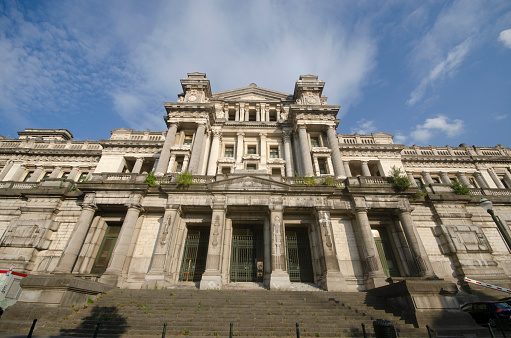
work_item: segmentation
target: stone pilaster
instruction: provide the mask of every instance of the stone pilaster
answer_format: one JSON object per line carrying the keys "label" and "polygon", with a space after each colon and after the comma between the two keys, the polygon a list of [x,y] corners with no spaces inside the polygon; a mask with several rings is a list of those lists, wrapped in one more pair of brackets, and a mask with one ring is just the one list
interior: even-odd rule
{"label": "stone pilaster", "polygon": [[79,168],[77,167],[73,167],[67,178],[67,179],[75,181],[77,177],[79,172]]}
{"label": "stone pilaster", "polygon": [[185,155],[184,158],[182,167],[181,172],[183,172],[188,170],[189,156],[190,155]]}
{"label": "stone pilaster", "polygon": [[142,196],[139,194],[132,195],[130,203],[127,205],[128,209],[115,247],[108,267],[102,277],[100,281],[104,282],[108,284],[117,285],[119,282],[119,277],[121,277],[123,273],[123,269],[126,258],[128,255],[130,246],[139,215],[142,210],[142,208],[140,204]]}
{"label": "stone pilaster", "polygon": [[11,181],[19,181],[22,177],[26,170],[25,166],[21,165],[16,171],[11,178]]}
{"label": "stone pilaster", "polygon": [[215,129],[213,131],[212,129],[213,137],[212,143],[211,147],[209,160],[208,164],[207,173],[208,176],[212,176],[216,175],[217,171],[217,163],[219,156],[221,130]]}
{"label": "stone pilaster", "polygon": [[361,166],[362,176],[371,176],[371,174],[368,165],[368,161],[361,160]]}
{"label": "stone pilaster", "polygon": [[307,136],[306,125],[300,125],[298,128],[299,132],[300,150],[301,150],[304,172],[304,176],[313,176],[314,174],[311,156],[310,153],[310,149]]}
{"label": "stone pilaster", "polygon": [[342,158],[339,148],[338,141],[334,127],[335,126],[329,125],[327,128],[327,136],[331,151],[331,156],[335,174],[335,176],[342,178],[346,178],[346,173],[344,169]]}
{"label": "stone pilaster", "polygon": [[292,177],[293,175],[293,165],[292,161],[291,144],[291,132],[289,131],[283,131],[284,145],[284,151],[286,166],[286,176],[288,177]]}
{"label": "stone pilaster", "polygon": [[199,171],[199,161],[202,151],[203,144],[205,131],[206,126],[205,123],[199,123],[197,129],[192,149],[190,161],[188,171],[195,174],[199,174],[198,169]]}
{"label": "stone pilaster", "polygon": [[411,215],[411,209],[407,200],[402,200],[398,202],[401,206],[398,211],[398,215],[405,235],[416,267],[420,276],[431,277],[435,276],[433,268],[421,239],[413,222]]}
{"label": "stone pilaster", "polygon": [[320,243],[322,251],[320,261],[323,268],[323,274],[321,277],[321,285],[328,291],[346,291],[346,282],[340,270],[336,252],[330,216],[330,212],[328,209],[316,207],[315,213],[316,215],[316,220],[321,243]]}
{"label": "stone pilaster", "polygon": [[84,201],[82,205],[82,211],[78,219],[65,249],[57,266],[54,271],[54,273],[71,273],[86,237],[97,208],[94,201],[95,197],[94,193],[89,193],[84,197]]}
{"label": "stone pilaster", "polygon": [[237,139],[236,158],[236,168],[239,169],[243,169],[243,165],[242,158],[244,151],[244,133],[240,132],[238,132],[237,135]]}
{"label": "stone pilaster", "polygon": [[347,177],[352,177],[352,175],[349,165],[349,161],[343,161],[343,163],[345,171]]}
{"label": "stone pilaster", "polygon": [[38,166],[35,171],[34,171],[32,175],[28,180],[28,182],[37,182],[41,174],[42,174],[43,168]]}
{"label": "stone pilaster", "polygon": [[4,179],[4,178],[7,174],[11,168],[13,164],[10,160],[4,167],[0,173],[0,181]]}
{"label": "stone pilaster", "polygon": [[274,289],[285,290],[291,288],[290,279],[286,267],[287,261],[285,243],[285,229],[283,219],[283,209],[281,204],[272,206],[271,211],[269,224],[271,229],[270,233],[271,239],[270,243],[271,249],[271,275],[269,283],[270,289]]}
{"label": "stone pilaster", "polygon": [[56,166],[52,171],[49,177],[50,178],[58,178],[59,175],[62,169],[60,166]]}
{"label": "stone pilaster", "polygon": [[225,200],[222,198],[216,198],[213,204],[212,221],[210,232],[207,257],[206,265],[206,269],[202,276],[200,284],[200,289],[222,289],[222,280],[221,269],[222,263],[221,259],[222,255],[223,239],[223,234],[225,223]]}
{"label": "stone pilaster", "polygon": [[260,165],[261,165],[260,169],[266,169],[267,167],[267,136],[265,133],[261,133],[259,134],[260,140],[260,152],[261,160]]}
{"label": "stone pilaster", "polygon": [[171,123],[168,130],[165,140],[155,172],[155,176],[162,176],[165,174],[168,167],[170,155],[170,149],[174,144],[176,134],[178,126],[178,123]]}
{"label": "stone pilaster", "polygon": [[171,154],[170,159],[168,164],[167,173],[171,173],[174,172],[174,168],[176,157],[176,155],[175,154]]}

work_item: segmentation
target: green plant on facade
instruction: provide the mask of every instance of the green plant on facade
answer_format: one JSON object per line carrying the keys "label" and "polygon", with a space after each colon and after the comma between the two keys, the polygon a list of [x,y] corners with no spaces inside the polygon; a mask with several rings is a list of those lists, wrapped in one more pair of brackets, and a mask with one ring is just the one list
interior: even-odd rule
{"label": "green plant on facade", "polygon": [[331,176],[327,176],[322,178],[321,177],[320,184],[322,185],[333,186],[336,184]]}
{"label": "green plant on facade", "polygon": [[317,185],[317,182],[316,182],[314,177],[310,176],[300,177],[302,176],[298,176],[294,178],[294,184],[296,185],[300,185],[313,186]]}
{"label": "green plant on facade", "polygon": [[417,189],[415,193],[414,194],[413,196],[412,194],[412,199],[414,199],[416,200],[427,195],[427,193],[425,189],[426,188],[421,188],[423,189]]}
{"label": "green plant on facade", "polygon": [[193,174],[187,171],[185,171],[176,175],[176,181],[177,185],[181,187],[185,187],[185,188],[192,184],[193,182],[194,177]]}
{"label": "green plant on facade", "polygon": [[462,185],[461,184],[458,180],[455,179],[451,184],[451,188],[452,188],[455,194],[460,195],[470,195],[470,190],[466,187]]}
{"label": "green plant on facade", "polygon": [[391,169],[390,174],[391,182],[395,189],[399,191],[404,191],[408,188],[409,188],[411,184],[408,178],[402,173],[400,168],[393,166]]}
{"label": "green plant on facade", "polygon": [[145,183],[149,184],[149,186],[155,186],[156,184],[156,177],[153,171],[146,176]]}

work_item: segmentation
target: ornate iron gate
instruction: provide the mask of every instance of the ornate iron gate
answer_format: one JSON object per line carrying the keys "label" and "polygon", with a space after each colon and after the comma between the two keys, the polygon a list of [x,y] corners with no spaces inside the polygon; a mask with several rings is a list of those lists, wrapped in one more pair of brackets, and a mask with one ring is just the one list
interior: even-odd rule
{"label": "ornate iron gate", "polygon": [[231,263],[230,278],[231,282],[263,282],[263,268],[264,246],[262,237],[253,235],[233,235],[231,257]]}
{"label": "ornate iron gate", "polygon": [[180,270],[179,281],[200,281],[205,270],[209,238],[209,232],[205,230],[201,231],[189,231],[185,242],[185,246]]}
{"label": "ornate iron gate", "polygon": [[286,231],[286,243],[287,255],[288,271],[291,282],[314,282],[313,270],[312,265],[309,238],[308,234],[305,232]]}

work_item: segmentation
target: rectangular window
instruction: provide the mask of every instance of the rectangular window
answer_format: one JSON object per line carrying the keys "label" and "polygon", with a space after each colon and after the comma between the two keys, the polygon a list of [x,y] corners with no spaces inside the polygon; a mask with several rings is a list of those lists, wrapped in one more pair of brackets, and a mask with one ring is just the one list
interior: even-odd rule
{"label": "rectangular window", "polygon": [[247,146],[247,154],[257,154],[257,147],[254,145],[251,145]]}
{"label": "rectangular window", "polygon": [[279,168],[272,168],[272,175],[279,176],[281,176],[281,169]]}
{"label": "rectangular window", "polygon": [[184,159],[181,155],[180,157],[177,157],[176,160],[175,168],[175,172],[181,172],[183,168],[183,165]]}
{"label": "rectangular window", "polygon": [[222,174],[227,174],[231,173],[231,168],[229,167],[223,167],[222,170]]}
{"label": "rectangular window", "polygon": [[236,111],[234,109],[230,109],[228,113],[228,120],[231,121],[235,121],[235,117]]}
{"label": "rectangular window", "polygon": [[249,163],[246,165],[246,169],[249,170],[255,170],[257,169],[257,165],[254,163]]}
{"label": "rectangular window", "polygon": [[187,134],[186,133],[184,140],[183,145],[186,145],[191,146],[193,138],[193,135]]}
{"label": "rectangular window", "polygon": [[250,109],[249,112],[249,121],[256,121],[256,113],[255,109]]}
{"label": "rectangular window", "polygon": [[311,142],[311,147],[320,147],[320,144],[319,137],[312,137],[310,138]]}
{"label": "rectangular window", "polygon": [[327,168],[326,159],[322,158],[318,159],[318,162],[320,174],[327,174]]}
{"label": "rectangular window", "polygon": [[276,147],[270,147],[270,158],[279,158],[279,154],[278,147],[274,146]]}
{"label": "rectangular window", "polygon": [[230,158],[234,157],[234,146],[226,146],[225,148],[224,157],[230,157]]}
{"label": "rectangular window", "polygon": [[269,121],[277,121],[277,114],[275,110],[271,110],[269,113]]}

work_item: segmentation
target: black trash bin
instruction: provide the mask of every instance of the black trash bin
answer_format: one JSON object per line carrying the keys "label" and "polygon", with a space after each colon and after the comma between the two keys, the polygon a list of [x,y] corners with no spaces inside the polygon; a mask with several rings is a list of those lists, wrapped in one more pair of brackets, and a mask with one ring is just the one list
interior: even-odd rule
{"label": "black trash bin", "polygon": [[373,320],[373,325],[375,333],[376,338],[397,338],[397,337],[394,326],[393,325],[390,321],[382,319],[378,319],[374,321]]}

